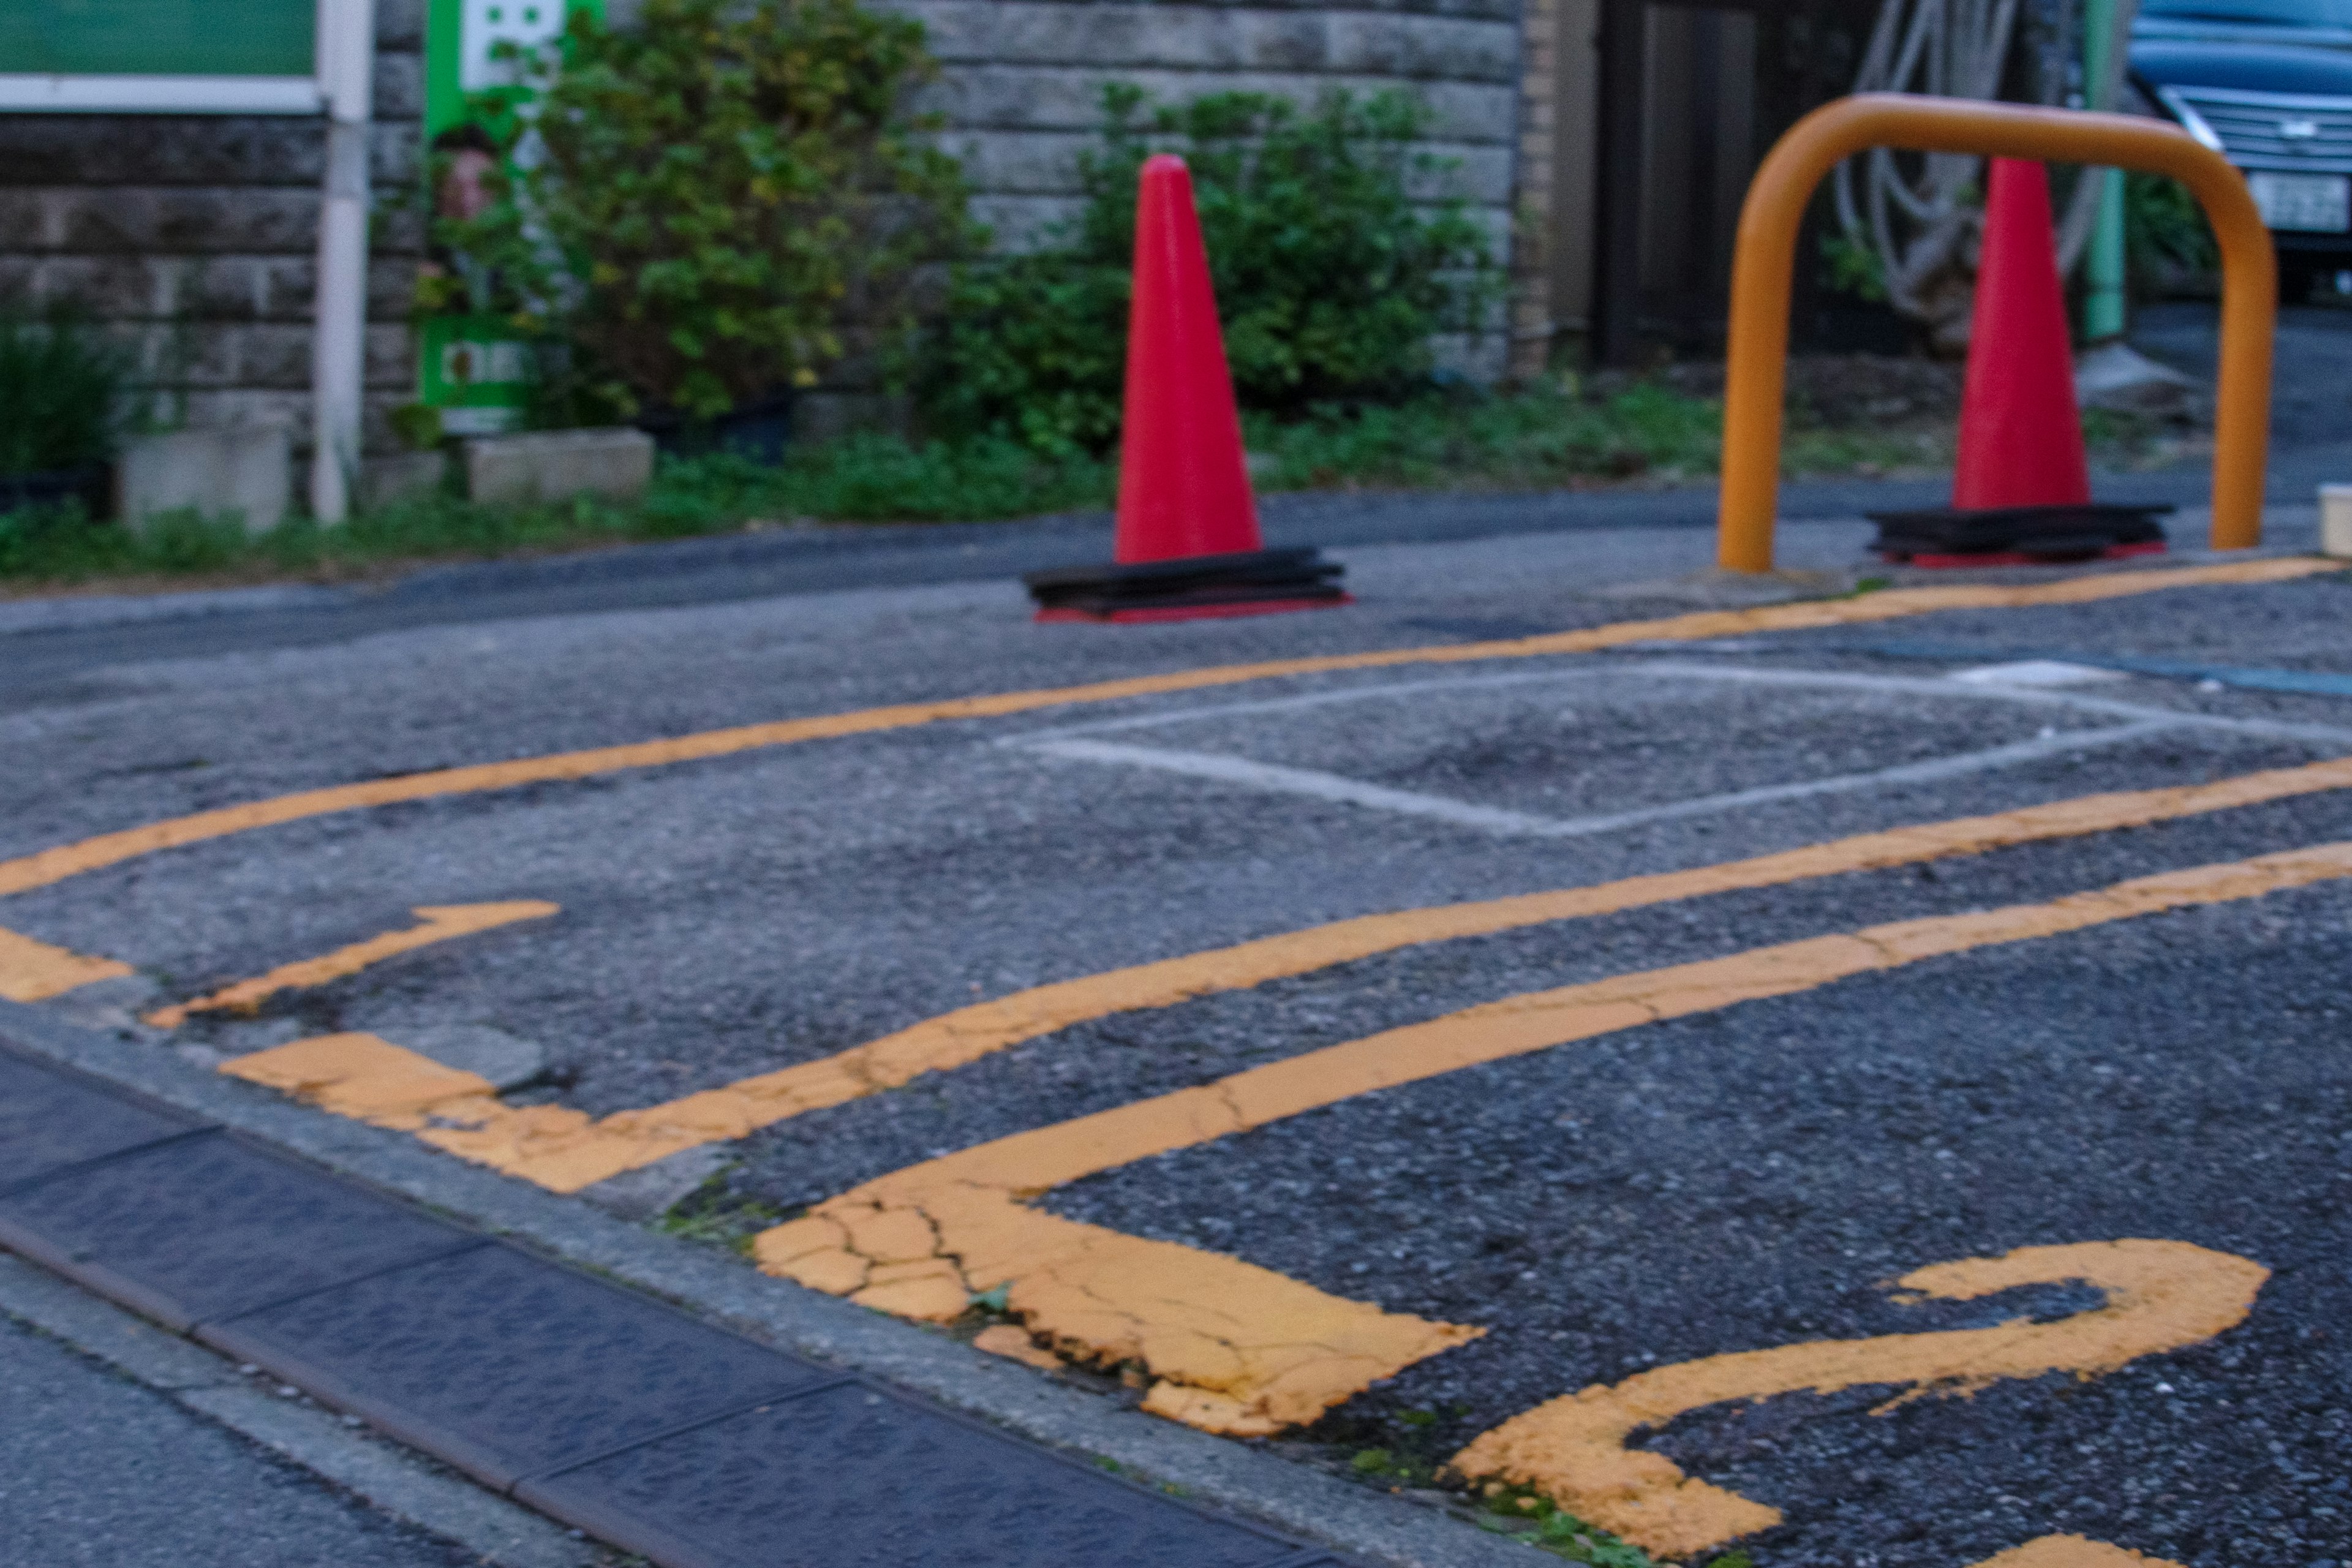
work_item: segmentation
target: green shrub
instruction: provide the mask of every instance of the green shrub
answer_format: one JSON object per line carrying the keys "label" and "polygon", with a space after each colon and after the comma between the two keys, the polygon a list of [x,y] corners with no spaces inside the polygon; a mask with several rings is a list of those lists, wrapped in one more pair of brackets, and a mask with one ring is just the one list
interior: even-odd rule
{"label": "green shrub", "polygon": [[[922,264],[955,254],[966,238],[961,170],[901,108],[906,89],[932,71],[919,22],[867,10],[849,0],[646,0],[636,26],[609,29],[585,12],[573,14],[560,62],[525,62],[541,97],[537,113],[510,132],[538,144],[488,182],[497,199],[479,218],[436,222],[436,240],[500,279],[489,306],[513,317],[519,330],[569,340],[600,395],[625,413],[651,405],[704,418],[785,385],[807,385],[864,338],[884,342],[913,326],[913,283]],[[472,287],[447,304],[482,310],[484,290]]]}
{"label": "green shrub", "polygon": [[106,461],[112,449],[116,405],[122,386],[124,366],[118,353],[100,342],[80,311],[61,303],[37,314],[16,310],[0,310],[0,476],[77,468]]}
{"label": "green shrub", "polygon": [[2161,175],[2129,172],[2126,178],[2126,230],[2127,267],[2136,288],[2144,295],[2159,293],[2183,278],[2214,274],[2220,266],[2218,245],[2199,203],[2183,184]]}
{"label": "green shrub", "polygon": [[1483,235],[1455,201],[1416,206],[1410,185],[1435,162],[1412,149],[1427,121],[1424,108],[1400,91],[1364,98],[1333,91],[1307,113],[1270,95],[1226,92],[1156,109],[1132,86],[1106,89],[1104,142],[1080,162],[1086,211],[1037,252],[973,262],[959,268],[922,376],[923,405],[933,422],[950,433],[993,433],[1051,453],[1103,450],[1118,430],[1139,167],[1153,151],[1179,151],[1190,164],[1236,392],[1242,406],[1295,418],[1322,405],[1393,402],[1430,384],[1432,334],[1475,325],[1496,289]]}

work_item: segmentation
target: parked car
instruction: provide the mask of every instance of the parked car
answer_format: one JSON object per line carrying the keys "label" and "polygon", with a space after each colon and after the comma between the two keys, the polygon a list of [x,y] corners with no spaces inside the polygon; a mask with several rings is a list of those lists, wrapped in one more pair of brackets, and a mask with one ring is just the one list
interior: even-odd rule
{"label": "parked car", "polygon": [[2352,271],[2352,0],[2143,0],[2129,56],[2134,87],[2203,143],[2222,154],[2244,173],[2277,247],[2283,299],[2302,300],[2319,278]]}

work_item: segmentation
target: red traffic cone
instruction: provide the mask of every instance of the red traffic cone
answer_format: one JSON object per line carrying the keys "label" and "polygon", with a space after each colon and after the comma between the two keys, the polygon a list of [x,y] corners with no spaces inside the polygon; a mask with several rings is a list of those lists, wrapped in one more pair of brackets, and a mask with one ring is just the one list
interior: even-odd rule
{"label": "red traffic cone", "polygon": [[2040,163],[1998,157],[1992,161],[1962,404],[1953,505],[1959,510],[2083,506],[2090,501],[2089,476],[2074,384],[2068,326],[2058,269],[2046,170]]}
{"label": "red traffic cone", "polygon": [[1996,157],[1991,167],[1964,388],[1952,508],[1871,515],[1882,525],[1877,548],[1886,556],[1927,566],[2012,564],[2158,552],[2166,546],[2154,515],[2169,508],[2093,504],[2074,376],[2046,170],[2041,163]]}
{"label": "red traffic cone", "polygon": [[1146,161],[1140,175],[1122,437],[1119,494],[1113,565],[1035,572],[1024,577],[1038,605],[1037,620],[1171,620],[1256,614],[1347,603],[1337,563],[1321,562],[1314,549],[1264,550],[1188,168],[1181,158],[1162,153]]}

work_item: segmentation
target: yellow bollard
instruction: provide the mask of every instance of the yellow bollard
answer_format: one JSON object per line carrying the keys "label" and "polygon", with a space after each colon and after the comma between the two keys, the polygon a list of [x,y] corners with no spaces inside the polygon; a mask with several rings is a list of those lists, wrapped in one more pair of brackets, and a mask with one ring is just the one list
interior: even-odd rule
{"label": "yellow bollard", "polygon": [[2022,158],[2163,174],[2181,182],[2199,198],[2220,242],[2223,281],[2210,539],[2214,549],[2251,548],[2260,542],[2277,286],[2272,242],[2242,178],[2227,161],[2169,123],[2135,117],[1881,92],[1839,99],[1806,115],[1774,145],[1750,184],[1737,235],[1730,302],[1718,557],[1728,571],[1771,571],[1791,283],[1798,236],[1805,208],[1820,181],[1843,159],[1875,147]]}

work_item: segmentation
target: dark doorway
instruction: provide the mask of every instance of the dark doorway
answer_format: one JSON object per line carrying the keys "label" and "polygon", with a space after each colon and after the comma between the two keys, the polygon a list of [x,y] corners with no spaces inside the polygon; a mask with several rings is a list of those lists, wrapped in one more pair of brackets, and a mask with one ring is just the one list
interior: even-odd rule
{"label": "dark doorway", "polygon": [[[1875,8],[1874,0],[1734,0],[1712,4],[1660,4],[1648,0],[1603,0],[1601,12],[1592,348],[1602,364],[1635,365],[1663,352],[1713,354],[1723,345],[1733,239],[1748,179],[1776,138],[1806,111],[1844,91]],[[1816,267],[1800,262],[1798,320],[1808,321]]]}

